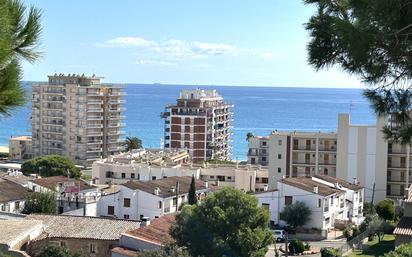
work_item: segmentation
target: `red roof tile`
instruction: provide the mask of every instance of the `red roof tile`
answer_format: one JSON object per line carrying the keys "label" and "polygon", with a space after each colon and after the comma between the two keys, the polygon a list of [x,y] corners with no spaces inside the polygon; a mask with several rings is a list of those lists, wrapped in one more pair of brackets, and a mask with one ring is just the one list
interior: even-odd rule
{"label": "red roof tile", "polygon": [[148,242],[161,245],[173,240],[169,233],[170,228],[175,220],[175,214],[170,214],[151,220],[150,225],[138,228],[138,229],[128,231],[124,234],[129,235],[142,240]]}

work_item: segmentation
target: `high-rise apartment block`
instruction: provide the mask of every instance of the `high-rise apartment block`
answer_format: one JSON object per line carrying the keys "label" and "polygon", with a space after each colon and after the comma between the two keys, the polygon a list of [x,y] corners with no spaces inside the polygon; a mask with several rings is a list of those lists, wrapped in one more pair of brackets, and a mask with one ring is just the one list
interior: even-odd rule
{"label": "high-rise apartment block", "polygon": [[182,90],[176,104],[166,106],[165,111],[161,114],[165,121],[165,126],[164,149],[187,149],[195,162],[211,159],[227,160],[231,158],[231,151],[232,105],[224,101],[222,97],[214,90],[203,90],[198,89],[194,90]]}
{"label": "high-rise apartment block", "polygon": [[247,155],[248,160],[248,164],[257,165],[268,166],[269,160],[269,137],[267,136],[253,136],[249,138],[248,139],[248,147],[249,149]]}
{"label": "high-rise apartment block", "polygon": [[124,110],[121,106],[124,101],[122,97],[124,93],[121,87],[101,84],[101,77],[92,76],[56,74],[48,77],[48,83],[33,86],[32,95],[32,135],[34,156],[55,154],[69,156],[77,165],[90,166],[92,162],[103,157],[119,153],[122,149],[121,137],[123,133],[121,129],[125,125],[121,122],[125,117],[121,115]]}
{"label": "high-rise apartment block", "polygon": [[338,121],[338,128],[336,132],[283,132],[273,131],[269,137],[269,187],[275,188],[278,181],[285,177],[311,176],[318,175],[327,175],[339,178],[365,187],[365,198],[369,201],[373,199],[375,203],[387,197],[395,199],[400,199],[404,197],[405,191],[412,182],[411,169],[412,163],[411,158],[410,145],[401,145],[387,142],[382,132],[383,125],[387,124],[387,119],[378,116],[376,125],[355,125],[350,123],[349,114],[339,114]]}

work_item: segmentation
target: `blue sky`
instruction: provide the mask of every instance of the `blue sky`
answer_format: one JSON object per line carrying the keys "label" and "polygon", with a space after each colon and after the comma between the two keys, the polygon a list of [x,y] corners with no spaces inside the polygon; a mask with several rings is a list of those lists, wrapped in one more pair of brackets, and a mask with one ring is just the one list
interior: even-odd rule
{"label": "blue sky", "polygon": [[312,6],[305,6],[302,0],[210,0],[206,1],[182,0],[148,0],[144,1],[128,0],[117,1],[101,0],[61,0],[57,1],[43,0],[24,1],[43,9],[42,59],[34,64],[24,63],[24,80],[46,80],[49,73],[76,73],[95,74],[105,77],[105,82],[126,83],[157,83],[213,85],[329,87],[358,87],[362,86],[358,80],[336,69],[326,71],[316,72],[307,63],[306,44],[308,40],[308,34],[304,29],[303,25],[315,10]]}

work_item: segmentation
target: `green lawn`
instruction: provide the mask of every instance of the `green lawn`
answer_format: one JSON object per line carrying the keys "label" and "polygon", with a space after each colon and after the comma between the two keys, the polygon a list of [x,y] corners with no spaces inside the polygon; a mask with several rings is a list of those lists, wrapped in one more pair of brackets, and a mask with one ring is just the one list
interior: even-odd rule
{"label": "green lawn", "polygon": [[350,257],[375,257],[382,256],[386,253],[393,250],[394,248],[394,241],[395,239],[393,235],[385,235],[381,243],[378,243],[378,239],[372,240],[374,241],[367,242],[367,245],[369,245],[369,248],[362,251],[358,250],[353,252],[348,255]]}

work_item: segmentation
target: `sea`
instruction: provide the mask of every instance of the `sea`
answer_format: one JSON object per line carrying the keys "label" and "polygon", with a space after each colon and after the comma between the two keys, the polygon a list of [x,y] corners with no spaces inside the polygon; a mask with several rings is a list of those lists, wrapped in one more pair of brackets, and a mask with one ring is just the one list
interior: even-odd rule
{"label": "sea", "polygon": [[[251,132],[255,135],[267,135],[272,131],[337,131],[338,113],[351,113],[351,124],[376,124],[376,118],[367,101],[362,95],[362,89],[309,88],[234,86],[207,86],[185,85],[147,84],[125,84],[124,89],[127,94],[125,98],[126,116],[125,136],[135,136],[142,139],[144,148],[159,148],[161,144],[161,139],[164,135],[163,122],[160,116],[166,104],[175,102],[180,90],[187,89],[216,89],[226,100],[234,105],[233,114],[234,121],[233,125],[232,156],[233,160],[246,160],[247,148],[246,133]],[[0,146],[8,146],[8,138],[11,136],[31,134],[30,108],[30,102],[25,106],[14,110],[10,117],[0,117]],[[23,85],[30,97],[31,84],[35,82],[24,82]]]}

